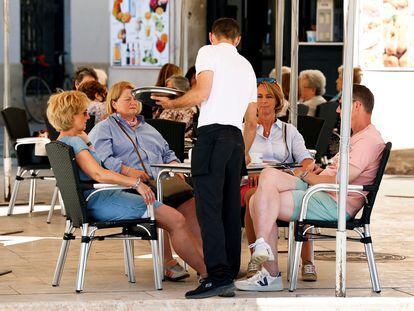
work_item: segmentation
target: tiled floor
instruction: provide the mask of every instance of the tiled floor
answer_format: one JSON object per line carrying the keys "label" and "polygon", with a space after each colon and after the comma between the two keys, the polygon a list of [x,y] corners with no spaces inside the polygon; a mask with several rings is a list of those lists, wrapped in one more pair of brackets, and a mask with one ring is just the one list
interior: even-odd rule
{"label": "tiled floor", "polygon": [[[412,234],[412,227],[414,212],[414,199],[394,197],[399,195],[414,196],[414,178],[386,176],[373,213],[372,230],[375,251],[405,256],[403,261],[382,261],[377,264],[383,290],[381,294],[372,293],[366,262],[350,262],[347,266],[347,298],[339,302],[335,298],[335,261],[316,260],[318,275],[318,281],[314,283],[306,283],[299,281],[297,292],[259,293],[237,292],[236,298],[227,299],[217,298],[200,301],[188,301],[183,298],[185,291],[196,287],[196,278],[193,270],[191,279],[179,283],[164,282],[162,291],[154,290],[153,275],[151,259],[136,259],[136,273],[137,283],[129,284],[124,274],[122,242],[118,241],[95,242],[92,247],[87,269],[84,293],[75,295],[74,290],[79,249],[79,240],[72,241],[60,287],[52,287],[51,283],[60,246],[65,220],[56,209],[51,225],[46,224],[46,212],[36,212],[31,215],[20,214],[9,217],[5,216],[0,217],[0,234],[9,231],[23,230],[23,233],[8,236],[0,235],[0,269],[11,268],[14,272],[0,277],[0,310],[11,310],[27,309],[36,310],[86,309],[91,310],[131,310],[145,307],[146,310],[158,310],[162,308],[186,310],[191,309],[205,310],[226,308],[246,310],[267,310],[275,306],[286,307],[305,306],[309,303],[309,310],[326,310],[338,305],[338,311],[346,306],[353,307],[364,301],[379,310],[391,310],[389,306],[414,308],[414,238]],[[53,186],[53,181],[39,186],[39,200],[49,202]],[[141,241],[135,243],[135,253],[136,257],[150,253],[149,243]],[[335,250],[335,242],[319,243],[315,244],[315,250]],[[348,251],[363,251],[363,246],[359,243],[348,243]],[[283,275],[286,276],[286,252],[281,252],[280,259]],[[243,242],[243,270],[248,260],[247,242]],[[27,198],[27,186],[23,184],[20,200]],[[286,240],[280,239],[280,251],[286,250]],[[4,215],[6,208],[0,206],[0,214]],[[21,211],[27,211],[22,206]],[[362,300],[355,297],[365,297]]]}

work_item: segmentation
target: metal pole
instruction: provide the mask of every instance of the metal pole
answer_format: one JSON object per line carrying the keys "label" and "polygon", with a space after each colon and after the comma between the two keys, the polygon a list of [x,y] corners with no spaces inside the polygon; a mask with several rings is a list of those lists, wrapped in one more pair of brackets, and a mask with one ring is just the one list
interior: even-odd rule
{"label": "metal pole", "polygon": [[298,66],[298,40],[299,42],[298,33],[298,25],[299,17],[298,12],[299,4],[299,0],[292,0],[291,17],[291,65],[290,88],[289,100],[290,104],[290,122],[297,128],[297,103],[298,99],[297,96]]}
{"label": "metal pole", "polygon": [[[10,28],[9,9],[9,0],[3,0],[3,21],[4,49],[4,84],[3,105],[3,109],[9,108],[10,104],[10,70],[9,47]],[[11,192],[10,190],[11,186],[10,180],[11,180],[12,163],[10,155],[10,148],[9,137],[4,126],[3,151],[4,180],[4,197],[5,201],[9,201]]]}
{"label": "metal pole", "polygon": [[352,101],[353,71],[354,35],[354,30],[357,0],[344,1],[344,13],[347,18],[344,33],[343,77],[342,105],[341,114],[341,126],[340,149],[340,160],[338,174],[339,181],[338,222],[338,226],[336,236],[336,288],[335,293],[337,297],[346,297],[346,204],[347,192],[349,173],[349,148]]}
{"label": "metal pole", "polygon": [[283,32],[284,28],[285,0],[275,0],[275,7],[276,8],[275,15],[275,58],[276,80],[281,84],[282,82],[282,77],[283,55]]}

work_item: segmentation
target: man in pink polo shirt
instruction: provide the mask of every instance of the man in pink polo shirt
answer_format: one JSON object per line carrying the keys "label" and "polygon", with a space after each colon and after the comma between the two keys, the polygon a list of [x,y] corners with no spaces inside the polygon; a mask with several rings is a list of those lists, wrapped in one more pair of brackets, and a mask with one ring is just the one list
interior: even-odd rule
{"label": "man in pink polo shirt", "polygon": [[[252,246],[254,250],[252,257],[252,261],[259,265],[263,265],[261,270],[251,278],[236,282],[236,286],[239,290],[260,291],[279,291],[284,289],[277,259],[277,229],[276,220],[290,221],[298,219],[302,200],[308,186],[323,183],[337,183],[337,178],[339,158],[339,153],[333,159],[333,163],[324,170],[316,167],[293,176],[275,169],[267,168],[261,173],[258,188],[250,204],[252,218],[255,231],[258,238]],[[378,169],[385,144],[380,134],[371,122],[371,117],[374,104],[374,96],[366,86],[353,84],[353,98],[351,120],[352,135],[350,140],[349,163],[349,183],[357,185],[368,185],[373,183]],[[338,216],[337,193],[318,192],[310,198],[306,219],[329,221],[336,221]],[[347,199],[347,220],[352,219],[363,206],[363,198],[357,194],[349,193]],[[339,105],[337,112],[341,109]]]}

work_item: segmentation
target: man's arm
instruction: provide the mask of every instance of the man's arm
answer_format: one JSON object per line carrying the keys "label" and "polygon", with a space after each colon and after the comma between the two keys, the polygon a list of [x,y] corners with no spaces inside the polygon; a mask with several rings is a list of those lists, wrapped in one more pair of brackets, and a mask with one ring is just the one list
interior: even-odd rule
{"label": "man's arm", "polygon": [[249,104],[244,117],[245,121],[243,133],[245,148],[246,165],[250,163],[250,159],[249,152],[254,140],[256,135],[257,125],[257,104],[258,103],[254,102],[249,103]]}
{"label": "man's arm", "polygon": [[197,77],[197,82],[194,88],[193,88],[186,93],[184,95],[173,100],[169,99],[166,97],[155,96],[151,96],[152,99],[156,101],[158,105],[160,105],[165,109],[184,108],[201,104],[203,101],[207,100],[210,95],[211,90],[213,81],[213,77],[214,75],[213,71],[208,70],[200,72]]}
{"label": "man's arm", "polygon": [[[304,181],[310,185],[313,185],[323,183],[336,183],[337,176],[336,174],[332,176],[324,175],[318,175],[311,172],[309,172],[303,179]],[[352,184],[352,181],[356,179],[361,173],[361,170],[357,167],[353,165],[349,165],[349,184]]]}

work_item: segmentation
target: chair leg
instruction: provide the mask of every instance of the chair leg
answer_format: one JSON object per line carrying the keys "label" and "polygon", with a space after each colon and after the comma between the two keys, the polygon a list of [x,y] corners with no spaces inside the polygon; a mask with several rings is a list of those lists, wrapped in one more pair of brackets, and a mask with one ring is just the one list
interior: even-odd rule
{"label": "chair leg", "polygon": [[155,288],[158,290],[162,290],[162,278],[163,274],[162,273],[163,269],[161,269],[159,254],[159,250],[158,249],[159,245],[159,241],[155,240],[150,240],[151,245],[153,264],[154,276]]}
{"label": "chair leg", "polygon": [[11,197],[9,203],[7,215],[8,216],[12,215],[17,197],[18,192],[20,185],[22,176],[23,176],[26,171],[23,170],[19,167],[18,166],[15,181],[13,186],[13,190],[11,194]]}
{"label": "chair leg", "polygon": [[293,263],[294,257],[293,259],[295,243],[294,236],[294,227],[295,223],[294,222],[290,222],[289,224],[288,233],[288,249],[287,268],[287,276],[289,281],[292,274]]}
{"label": "chair leg", "polygon": [[158,245],[159,255],[159,259],[160,271],[162,271],[162,280],[164,280],[165,271],[164,270],[165,263],[164,262],[164,233],[163,229],[158,228],[158,241],[159,247]]}
{"label": "chair leg", "polygon": [[[372,287],[374,292],[379,293],[381,292],[381,288],[377,270],[373,248],[372,241],[368,243],[364,243],[364,246],[367,258],[368,265],[370,276]],[[369,225],[365,225],[364,231],[365,235],[365,238],[371,238]]]}
{"label": "chair leg", "polygon": [[80,251],[78,270],[76,284],[76,292],[79,293],[83,290],[84,284],[84,279],[86,268],[87,256],[90,239],[88,233],[88,224],[83,224],[82,227],[82,241]]}
{"label": "chair leg", "polygon": [[74,230],[71,221],[67,220],[66,225],[65,233],[63,239],[61,247],[60,252],[56,266],[54,275],[52,283],[52,286],[59,286],[60,284],[61,277],[66,260],[69,247],[70,243],[70,239],[68,236],[70,233],[71,235]]}
{"label": "chair leg", "polygon": [[32,213],[34,209],[35,199],[36,184],[36,180],[35,178],[37,175],[35,171],[33,169],[31,172],[30,186],[29,193],[29,212]]}
{"label": "chair leg", "polygon": [[124,243],[126,252],[128,271],[128,281],[131,283],[135,283],[135,275],[134,262],[132,252],[132,245],[130,240],[124,240]]}
{"label": "chair leg", "polygon": [[127,249],[126,245],[125,240],[123,244],[123,248],[124,256],[123,255],[124,261],[124,273],[127,277],[128,275],[128,270],[129,272],[127,257]]}
{"label": "chair leg", "polygon": [[51,203],[47,219],[47,223],[49,224],[51,223],[51,219],[53,215],[54,210],[56,203],[59,190],[58,187],[55,187],[54,190],[52,197]]}
{"label": "chair leg", "polygon": [[290,282],[289,283],[289,291],[291,292],[295,290],[297,285],[298,274],[300,258],[302,247],[302,243],[304,243],[300,241],[296,241],[295,244],[295,251],[293,263],[292,272],[289,278]]}

